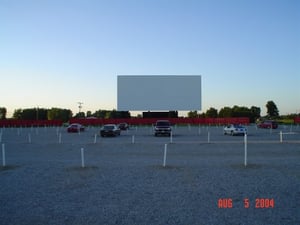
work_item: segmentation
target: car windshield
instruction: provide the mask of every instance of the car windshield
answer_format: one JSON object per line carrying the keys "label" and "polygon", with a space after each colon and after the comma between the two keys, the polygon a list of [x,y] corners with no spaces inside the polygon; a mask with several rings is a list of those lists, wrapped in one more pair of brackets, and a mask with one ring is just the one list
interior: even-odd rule
{"label": "car windshield", "polygon": [[268,124],[275,124],[277,122],[271,121],[266,121],[263,123]]}
{"label": "car windshield", "polygon": [[104,126],[104,129],[107,130],[113,130],[114,128],[114,126],[110,125],[106,126]]}
{"label": "car windshield", "polygon": [[157,126],[170,126],[169,122],[167,121],[160,121],[162,122],[157,122]]}
{"label": "car windshield", "polygon": [[235,128],[245,128],[241,125],[234,125]]}

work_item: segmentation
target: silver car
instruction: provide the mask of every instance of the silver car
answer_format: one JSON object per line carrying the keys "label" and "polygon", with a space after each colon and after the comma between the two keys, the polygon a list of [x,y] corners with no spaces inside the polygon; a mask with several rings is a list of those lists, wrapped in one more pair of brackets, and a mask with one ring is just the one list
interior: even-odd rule
{"label": "silver car", "polygon": [[120,134],[120,130],[118,126],[114,124],[107,124],[103,126],[100,131],[100,134],[102,137],[107,136],[119,136]]}
{"label": "silver car", "polygon": [[224,135],[228,135],[227,134],[234,136],[232,135],[243,135],[247,134],[247,130],[244,126],[240,125],[231,124],[225,127],[224,128]]}

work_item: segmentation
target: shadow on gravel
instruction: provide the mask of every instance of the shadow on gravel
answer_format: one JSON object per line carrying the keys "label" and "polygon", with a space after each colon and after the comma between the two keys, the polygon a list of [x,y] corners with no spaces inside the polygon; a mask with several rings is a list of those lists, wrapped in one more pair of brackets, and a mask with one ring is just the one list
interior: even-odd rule
{"label": "shadow on gravel", "polygon": [[4,171],[13,170],[18,168],[21,166],[10,165],[6,165],[8,166],[0,166],[0,172]]}
{"label": "shadow on gravel", "polygon": [[183,170],[184,168],[180,166],[166,165],[165,167],[161,165],[156,165],[151,167],[155,168],[153,169],[164,170]]}
{"label": "shadow on gravel", "polygon": [[92,177],[96,175],[98,172],[98,167],[94,166],[88,166],[84,167],[74,166],[75,167],[71,167],[65,168],[65,172],[66,172],[68,177],[71,179],[79,178],[83,179],[87,179]]}
{"label": "shadow on gravel", "polygon": [[242,170],[251,169],[259,169],[263,168],[263,165],[255,164],[249,164],[246,166],[243,164],[232,164],[229,166],[233,169],[244,169]]}
{"label": "shadow on gravel", "polygon": [[86,172],[98,170],[98,167],[96,166],[87,166],[83,167],[79,166],[75,166],[73,167],[69,167],[64,169],[68,172],[82,172],[86,171]]}

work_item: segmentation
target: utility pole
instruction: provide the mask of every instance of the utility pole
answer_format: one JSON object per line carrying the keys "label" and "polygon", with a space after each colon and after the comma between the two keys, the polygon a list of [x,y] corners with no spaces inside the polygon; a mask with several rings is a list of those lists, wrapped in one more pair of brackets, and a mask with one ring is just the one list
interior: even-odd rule
{"label": "utility pole", "polygon": [[81,112],[83,102],[76,102],[78,103],[79,113]]}

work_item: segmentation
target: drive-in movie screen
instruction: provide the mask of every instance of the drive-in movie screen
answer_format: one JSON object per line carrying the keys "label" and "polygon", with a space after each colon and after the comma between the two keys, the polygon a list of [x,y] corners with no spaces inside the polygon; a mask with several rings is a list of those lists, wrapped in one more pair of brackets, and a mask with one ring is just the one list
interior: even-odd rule
{"label": "drive-in movie screen", "polygon": [[300,225],[300,0],[79,0],[0,0],[0,225],[246,225]]}

